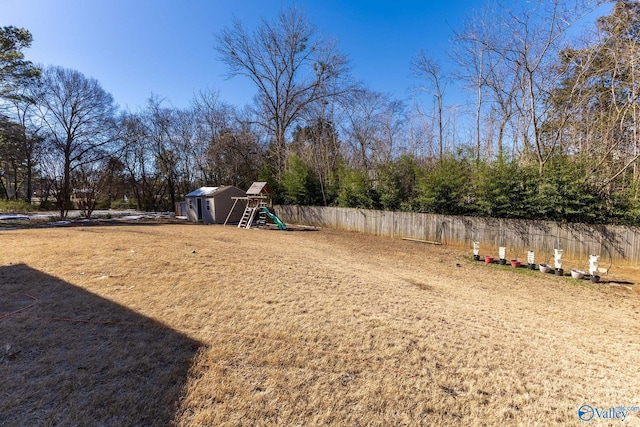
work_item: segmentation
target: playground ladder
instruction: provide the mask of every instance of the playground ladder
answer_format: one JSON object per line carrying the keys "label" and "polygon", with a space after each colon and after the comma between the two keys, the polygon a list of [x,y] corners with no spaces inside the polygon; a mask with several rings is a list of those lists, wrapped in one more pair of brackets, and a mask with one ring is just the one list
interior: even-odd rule
{"label": "playground ladder", "polygon": [[262,208],[256,208],[260,211],[258,213],[257,226],[260,227],[264,227],[266,224],[266,214]]}
{"label": "playground ladder", "polygon": [[238,225],[238,228],[250,228],[253,222],[254,216],[255,218],[255,213],[258,208],[253,207],[249,207],[247,206],[240,221]]}
{"label": "playground ladder", "polygon": [[258,211],[257,227],[262,227],[266,226],[266,218],[267,216],[263,208],[268,206],[265,200],[261,200],[259,204]]}
{"label": "playground ladder", "polygon": [[263,209],[263,207],[267,207],[267,203],[263,200],[258,203],[258,206],[247,206],[239,223],[237,228],[245,228],[249,229],[252,225],[257,213],[258,215],[256,222],[258,227],[266,226],[266,214]]}

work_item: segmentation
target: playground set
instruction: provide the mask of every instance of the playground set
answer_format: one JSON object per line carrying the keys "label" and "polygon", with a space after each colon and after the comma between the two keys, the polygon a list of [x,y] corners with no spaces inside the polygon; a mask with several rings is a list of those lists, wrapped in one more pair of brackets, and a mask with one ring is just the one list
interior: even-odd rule
{"label": "playground set", "polygon": [[[239,228],[249,229],[253,227],[265,227],[267,223],[267,217],[277,225],[279,230],[286,230],[286,224],[276,215],[271,210],[273,209],[272,192],[270,188],[266,182],[254,182],[247,191],[245,197],[231,197],[234,201],[231,213],[237,204],[242,201],[246,203],[244,211],[237,226]],[[229,215],[223,224],[226,226],[230,219]]]}

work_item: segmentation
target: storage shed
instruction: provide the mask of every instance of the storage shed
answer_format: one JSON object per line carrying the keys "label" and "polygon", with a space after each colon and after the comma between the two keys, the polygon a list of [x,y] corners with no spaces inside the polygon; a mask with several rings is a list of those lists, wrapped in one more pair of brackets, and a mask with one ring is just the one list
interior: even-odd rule
{"label": "storage shed", "polygon": [[231,222],[236,222],[241,220],[245,206],[238,204],[234,205],[234,201],[233,197],[246,197],[246,192],[234,186],[222,186],[218,187],[202,187],[189,193],[185,196],[187,205],[187,217],[190,222],[201,222],[208,224],[224,223],[227,218]]}

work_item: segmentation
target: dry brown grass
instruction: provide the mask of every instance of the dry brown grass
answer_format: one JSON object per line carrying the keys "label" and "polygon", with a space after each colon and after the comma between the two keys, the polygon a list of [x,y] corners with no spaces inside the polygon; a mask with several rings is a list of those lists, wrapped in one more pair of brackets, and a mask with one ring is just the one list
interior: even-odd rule
{"label": "dry brown grass", "polygon": [[[467,252],[399,240],[330,231],[264,231],[196,225],[139,225],[1,231],[0,278],[0,416],[7,425],[156,425],[205,426],[316,425],[578,425],[577,408],[584,403],[601,406],[640,405],[640,297],[636,291],[471,262]],[[36,297],[35,305],[8,318],[2,315],[33,303]],[[624,424],[640,425],[636,412]],[[54,319],[91,320],[93,324]]]}

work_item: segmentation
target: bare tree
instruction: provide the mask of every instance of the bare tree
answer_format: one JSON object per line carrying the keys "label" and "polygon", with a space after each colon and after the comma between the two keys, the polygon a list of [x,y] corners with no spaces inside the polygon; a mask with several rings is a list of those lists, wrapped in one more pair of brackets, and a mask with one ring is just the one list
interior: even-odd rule
{"label": "bare tree", "polygon": [[489,22],[490,10],[484,9],[479,16],[473,15],[465,22],[463,30],[454,34],[454,43],[453,56],[455,61],[462,69],[457,73],[458,77],[465,81],[470,88],[475,91],[475,110],[474,114],[475,124],[474,128],[476,147],[476,163],[480,162],[481,148],[481,125],[484,102],[484,96],[487,62],[487,54],[489,50],[490,38],[494,32],[490,20]]}
{"label": "bare tree", "polygon": [[91,218],[92,213],[96,209],[100,196],[104,189],[107,178],[106,170],[102,168],[104,165],[97,162],[90,164],[84,164],[74,169],[71,180],[73,187],[74,198],[77,202],[77,205],[83,215],[87,218]]}
{"label": "bare tree", "polygon": [[177,196],[179,179],[179,156],[180,156],[178,144],[175,143],[180,136],[176,134],[177,114],[177,110],[163,105],[164,100],[154,95],[149,98],[147,108],[142,117],[145,127],[145,135],[153,156],[154,165],[157,171],[162,178],[170,200],[171,207],[175,206],[177,200]]}
{"label": "bare tree", "polygon": [[320,37],[301,11],[295,8],[281,11],[276,22],[262,21],[261,25],[252,33],[248,32],[237,19],[218,35],[216,48],[222,61],[228,66],[230,76],[242,75],[252,80],[258,90],[256,100],[263,118],[260,122],[270,133],[274,139],[273,144],[273,152],[276,174],[278,178],[283,170],[287,159],[286,146],[287,133],[295,122],[301,118],[306,108],[317,101],[335,96],[343,90],[341,86],[334,83],[347,76],[347,58],[337,50],[335,42]]}
{"label": "bare tree", "polygon": [[[490,156],[494,151],[493,146],[495,141],[497,158],[503,158],[506,129],[514,114],[516,106],[516,95],[522,75],[519,62],[507,62],[504,51],[508,51],[509,41],[508,28],[504,25],[496,25],[496,18],[501,11],[494,2],[487,2],[483,8],[474,11],[466,20],[462,29],[455,32],[454,40],[453,58],[459,67],[456,76],[475,92],[474,123],[476,162],[480,161],[482,151]],[[482,149],[484,135],[486,150]],[[494,138],[487,137],[495,134]],[[497,132],[493,131],[497,126]]]}
{"label": "bare tree", "polygon": [[412,67],[415,74],[418,78],[425,79],[431,87],[423,87],[419,89],[433,93],[436,101],[436,112],[438,131],[438,139],[439,157],[442,161],[444,154],[444,127],[443,104],[444,95],[449,80],[442,74],[440,66],[437,61],[427,55],[424,51],[420,51],[417,57],[413,60]]}
{"label": "bare tree", "polygon": [[[507,127],[514,116],[517,107],[516,96],[521,87],[520,82],[522,78],[522,64],[518,61],[507,61],[510,48],[509,35],[505,33],[507,26],[494,24],[498,12],[493,7],[489,6],[470,18],[462,32],[456,34],[456,61],[462,68],[461,77],[468,82],[476,90],[475,117],[475,132],[477,161],[480,157],[482,120],[488,121],[485,125],[489,124],[497,127],[497,158],[503,158],[504,148]],[[490,147],[491,141],[487,141],[487,147]]]}
{"label": "bare tree", "polygon": [[122,159],[126,172],[127,180],[135,198],[138,209],[157,210],[161,204],[164,189],[163,182],[159,173],[155,167],[155,160],[153,149],[148,141],[147,129],[142,114],[127,113],[120,118],[120,137],[123,142],[124,148],[122,155]]}
{"label": "bare tree", "polygon": [[[640,66],[640,45],[637,40],[640,29],[640,3],[632,1],[618,0],[614,6],[610,15],[602,17],[597,21],[597,33],[582,49],[568,48],[561,52],[558,68],[565,71],[562,81],[552,90],[549,102],[552,108],[554,121],[550,123],[549,131],[562,130],[561,135],[566,141],[565,145],[568,152],[578,154],[590,164],[585,177],[595,182],[603,189],[618,180],[623,188],[628,180],[618,179],[629,171],[633,171],[631,181],[637,181],[637,161],[640,157],[640,137],[638,132],[640,103]],[[561,128],[557,123],[564,124]]]}
{"label": "bare tree", "polygon": [[415,100],[409,109],[408,118],[407,141],[409,145],[407,152],[414,157],[421,160],[432,159],[436,157],[436,153],[434,149],[434,145],[436,138],[435,132],[434,117],[427,112],[419,101]]}
{"label": "bare tree", "polygon": [[224,184],[220,182],[227,173],[222,171],[226,168],[226,164],[223,153],[227,150],[221,146],[222,136],[234,127],[235,117],[235,109],[221,100],[216,92],[200,92],[192,102],[192,108],[196,121],[195,160],[202,184]]}
{"label": "bare tree", "polygon": [[42,121],[48,140],[49,158],[63,166],[58,169],[60,174],[54,178],[59,181],[58,204],[61,218],[65,217],[71,205],[72,186],[71,177],[74,170],[82,166],[96,162],[109,156],[115,148],[116,136],[115,113],[117,108],[111,95],[104,91],[97,80],[86,77],[78,71],[57,67],[49,67],[44,72],[36,101],[38,108],[38,119]]}
{"label": "bare tree", "polygon": [[[497,126],[498,157],[502,156],[506,131],[509,125],[519,130],[512,141],[514,151],[518,140],[523,142],[522,152],[537,162],[541,173],[546,163],[557,150],[561,141],[561,133],[544,132],[550,120],[554,120],[547,101],[549,92],[566,70],[557,69],[557,55],[567,37],[569,30],[587,14],[591,12],[598,2],[590,0],[571,2],[560,0],[537,0],[524,2],[515,1],[508,4],[503,2],[488,3],[469,17],[462,31],[456,33],[455,59],[462,68],[461,77],[476,89],[476,109],[475,113],[476,151],[480,153],[481,115]],[[561,123],[556,122],[556,129],[561,129]]]}
{"label": "bare tree", "polygon": [[390,95],[365,88],[361,88],[352,91],[343,103],[346,119],[343,129],[350,147],[352,161],[355,167],[367,169],[374,165],[387,162],[394,156],[396,143],[399,138],[401,124],[404,118],[403,113],[403,104],[399,101],[393,99]]}
{"label": "bare tree", "polygon": [[526,4],[526,8],[520,8],[516,4],[510,9],[505,8],[494,19],[509,32],[500,37],[501,43],[495,46],[495,52],[501,56],[501,60],[507,63],[514,75],[518,76],[517,85],[517,112],[520,116],[519,121],[524,126],[521,131],[525,152],[534,154],[541,175],[545,165],[555,152],[561,139],[561,126],[557,127],[557,133],[543,135],[543,129],[551,113],[547,100],[550,89],[556,86],[564,71],[554,70],[556,59],[570,28],[591,11],[596,2],[591,0],[580,0],[576,2],[566,2],[562,0],[537,0]]}
{"label": "bare tree", "polygon": [[292,148],[294,152],[304,163],[309,166],[317,178],[319,184],[323,202],[325,206],[329,204],[329,197],[328,190],[332,185],[336,183],[339,172],[340,160],[342,159],[341,146],[338,134],[330,115],[319,114],[317,118],[308,122],[308,125],[304,127],[298,127],[294,133],[294,139]]}
{"label": "bare tree", "polygon": [[199,178],[203,184],[228,185],[235,185],[241,188],[248,188],[252,182],[256,180],[263,151],[258,133],[256,132],[253,117],[243,115],[251,112],[240,112],[228,104],[220,101],[216,93],[205,92],[199,94],[193,102],[192,111],[195,122],[194,161],[200,174]]}

